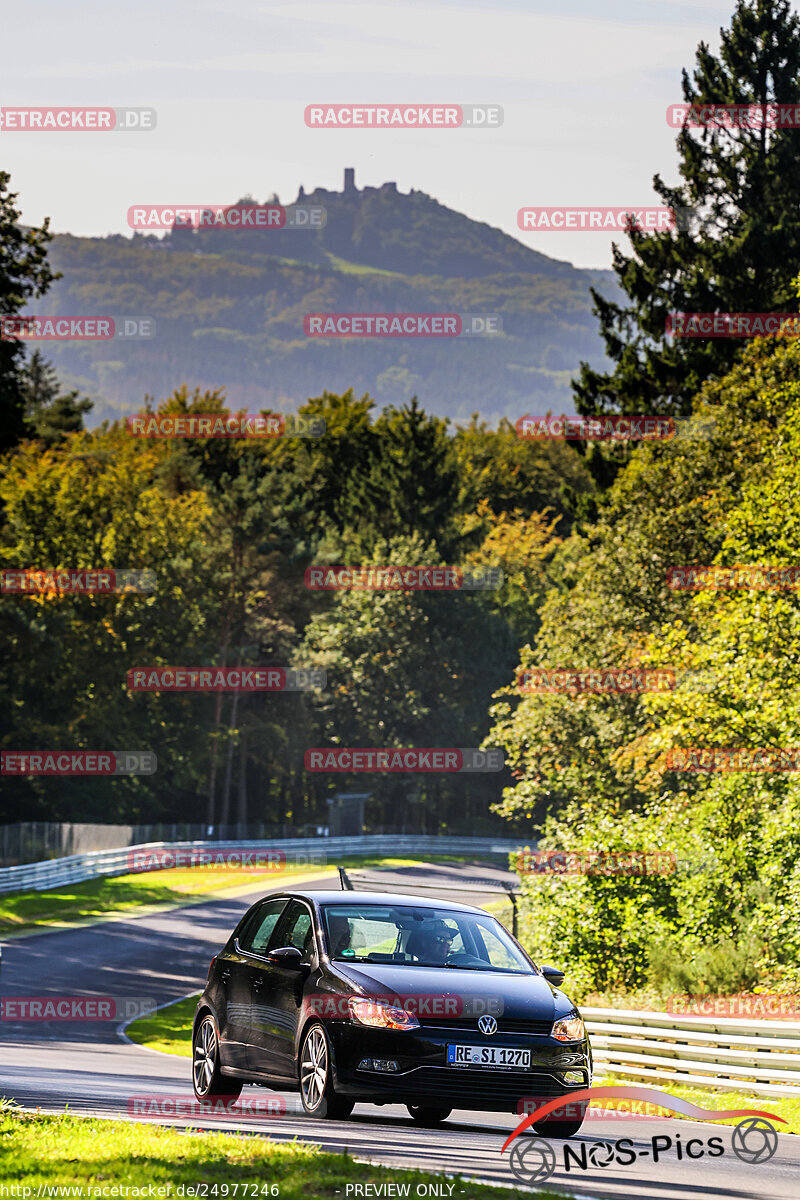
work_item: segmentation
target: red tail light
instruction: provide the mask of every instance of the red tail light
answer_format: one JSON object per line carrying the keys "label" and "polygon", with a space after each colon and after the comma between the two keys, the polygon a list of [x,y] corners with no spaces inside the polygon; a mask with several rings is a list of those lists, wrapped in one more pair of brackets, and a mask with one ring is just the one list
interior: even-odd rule
{"label": "red tail light", "polygon": [[209,965],[208,972],[208,978],[210,978],[211,971],[216,961],[217,956],[215,955],[212,959]]}

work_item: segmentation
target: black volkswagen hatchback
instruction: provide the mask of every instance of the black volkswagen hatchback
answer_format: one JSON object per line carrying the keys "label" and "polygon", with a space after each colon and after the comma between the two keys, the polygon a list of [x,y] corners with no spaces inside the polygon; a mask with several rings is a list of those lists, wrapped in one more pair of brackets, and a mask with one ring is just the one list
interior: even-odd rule
{"label": "black volkswagen hatchback", "polygon": [[[590,1045],[578,1009],[559,988],[564,974],[552,967],[539,968],[498,921],[481,909],[411,896],[380,893],[318,891],[271,895],[256,903],[241,920],[223,950],[213,960],[194,1020],[192,1074],[197,1099],[239,1095],[244,1082],[299,1092],[305,1112],[314,1117],[347,1118],[356,1102],[405,1105],[421,1125],[438,1125],[454,1108],[523,1113],[522,1103],[569,1095],[590,1085],[592,1065]],[[558,1110],[536,1131],[569,1138],[580,1128],[586,1106],[580,1102]]]}

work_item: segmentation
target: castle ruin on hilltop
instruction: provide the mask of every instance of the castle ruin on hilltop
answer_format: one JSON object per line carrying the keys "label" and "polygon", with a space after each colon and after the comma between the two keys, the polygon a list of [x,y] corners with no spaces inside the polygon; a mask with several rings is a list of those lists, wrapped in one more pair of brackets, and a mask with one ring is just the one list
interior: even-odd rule
{"label": "castle ruin on hilltop", "polygon": [[[381,187],[374,187],[368,186],[362,189],[357,188],[355,182],[355,168],[347,167],[344,171],[344,185],[341,193],[333,192],[329,189],[319,187],[315,188],[311,194],[321,194],[351,196],[382,192],[397,194],[398,191],[396,181],[385,182]],[[307,197],[304,187],[300,185],[296,202],[301,204]]]}

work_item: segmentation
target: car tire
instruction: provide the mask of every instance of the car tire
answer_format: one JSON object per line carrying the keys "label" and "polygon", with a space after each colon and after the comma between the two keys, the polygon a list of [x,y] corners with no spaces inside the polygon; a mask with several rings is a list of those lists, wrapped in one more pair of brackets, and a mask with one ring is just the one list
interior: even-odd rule
{"label": "car tire", "polygon": [[425,1127],[431,1128],[439,1125],[449,1117],[452,1111],[452,1108],[421,1105],[408,1104],[407,1108],[413,1120],[418,1124]]}
{"label": "car tire", "polygon": [[582,1127],[583,1119],[579,1120],[565,1121],[543,1121],[532,1126],[533,1130],[540,1136],[558,1138],[570,1138],[576,1135]]}
{"label": "car tire", "polygon": [[223,1076],[220,1069],[219,1040],[215,1022],[210,1013],[206,1013],[196,1025],[192,1040],[192,1080],[195,1097],[202,1103],[214,1098],[225,1097],[232,1101],[239,1098],[243,1084],[239,1081]]}
{"label": "car tire", "polygon": [[336,1095],[333,1084],[332,1057],[330,1041],[324,1027],[318,1022],[311,1025],[304,1035],[298,1062],[298,1071],[301,1101],[306,1115],[317,1118],[346,1119],[352,1112],[355,1101]]}

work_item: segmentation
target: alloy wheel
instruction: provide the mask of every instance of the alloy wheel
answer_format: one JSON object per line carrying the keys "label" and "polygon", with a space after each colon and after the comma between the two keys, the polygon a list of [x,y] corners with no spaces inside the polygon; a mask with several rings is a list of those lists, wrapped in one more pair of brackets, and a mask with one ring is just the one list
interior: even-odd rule
{"label": "alloy wheel", "polygon": [[201,1024],[195,1043],[193,1059],[193,1078],[196,1092],[200,1096],[205,1096],[209,1092],[214,1074],[216,1063],[217,1040],[213,1022],[210,1017],[206,1017]]}
{"label": "alloy wheel", "polygon": [[324,1097],[328,1076],[328,1053],[325,1035],[321,1028],[315,1026],[309,1033],[304,1044],[300,1076],[303,1095],[308,1109],[314,1110],[319,1107]]}

